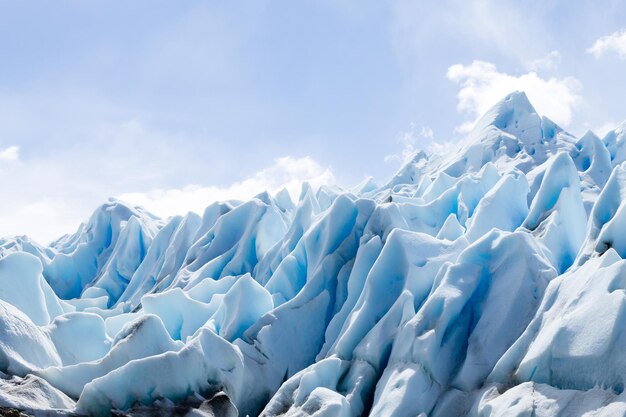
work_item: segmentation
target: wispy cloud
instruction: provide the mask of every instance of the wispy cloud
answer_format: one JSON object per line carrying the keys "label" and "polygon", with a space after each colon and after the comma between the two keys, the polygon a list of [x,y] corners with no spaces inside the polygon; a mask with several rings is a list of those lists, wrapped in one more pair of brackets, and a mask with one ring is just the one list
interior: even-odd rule
{"label": "wispy cloud", "polygon": [[[523,3],[505,0],[461,1],[454,0],[426,1],[401,0],[393,3],[392,27],[396,52],[403,62],[407,61],[412,63],[429,62],[424,60],[424,53],[433,47],[438,50],[438,58],[451,53],[462,55],[469,50],[487,50],[492,54],[504,56],[521,64],[529,62],[530,58],[538,56],[546,50],[545,44],[549,41],[551,34],[542,29],[541,15],[535,7],[531,14]],[[439,47],[444,44],[449,45],[450,49]]]}
{"label": "wispy cloud", "polygon": [[536,59],[530,62],[528,69],[532,71],[537,71],[547,70],[552,71],[558,68],[561,63],[562,59],[560,52],[555,49],[542,58]]}
{"label": "wispy cloud", "polygon": [[587,52],[593,55],[597,59],[610,52],[615,53],[622,59],[626,59],[626,29],[624,29],[611,34],[597,39],[591,47],[587,49]]}
{"label": "wispy cloud", "polygon": [[[155,164],[166,166],[174,160],[177,168],[185,165],[172,148],[167,149],[171,159],[150,153],[150,164],[133,168],[132,163],[138,160],[122,160],[115,162],[113,154],[121,151],[113,142],[111,149],[97,149],[102,156],[99,161],[89,150],[77,149],[48,158],[26,159],[17,164],[11,163],[0,164],[0,174],[5,178],[16,178],[16,181],[4,181],[0,186],[0,193],[9,197],[0,207],[0,236],[25,234],[42,243],[48,243],[64,234],[74,232],[81,220],[86,220],[91,212],[109,196],[114,196],[129,203],[142,206],[156,214],[163,217],[192,211],[201,214],[206,206],[217,200],[248,199],[261,192],[268,191],[273,195],[285,187],[293,198],[297,198],[305,180],[315,189],[324,184],[335,184],[336,180],[331,168],[322,165],[310,157],[284,157],[274,160],[272,164],[249,175],[242,174],[241,178],[225,185],[209,185],[198,176],[198,182],[180,186],[174,185],[161,188],[147,185],[156,183],[168,184],[165,177],[156,177],[156,181],[146,181],[141,177],[143,168],[150,177],[158,172]],[[132,146],[132,153],[141,153],[144,144],[140,147]],[[105,179],[99,181],[93,176],[99,172]],[[118,191],[132,187],[137,191]],[[85,174],[81,177],[77,169]],[[121,152],[118,157],[125,158]]]}
{"label": "wispy cloud", "polygon": [[468,65],[457,64],[449,67],[446,74],[448,79],[460,85],[460,89],[457,95],[458,101],[458,110],[468,116],[469,120],[457,128],[459,132],[464,133],[471,129],[479,117],[499,100],[512,91],[518,90],[525,91],[531,101],[539,113],[549,117],[562,126],[566,127],[571,123],[574,110],[582,101],[582,97],[578,94],[582,87],[581,83],[574,77],[544,79],[533,71],[518,76],[512,75],[499,71],[494,64],[482,61],[475,61]]}
{"label": "wispy cloud", "polygon": [[1,150],[0,151],[0,160],[7,161],[15,161],[19,159],[19,152],[20,148],[17,146],[10,146],[5,149]]}
{"label": "wispy cloud", "polygon": [[289,156],[276,159],[272,165],[257,172],[241,181],[225,186],[216,186],[188,185],[182,188],[158,189],[147,192],[136,192],[120,194],[118,198],[129,203],[142,206],[162,217],[178,214],[184,214],[190,211],[202,213],[205,207],[213,202],[233,199],[246,200],[261,192],[268,191],[273,194],[283,189],[287,190],[293,198],[297,198],[304,182],[308,182],[314,189],[326,184],[332,184],[336,181],[330,168],[322,166],[310,157],[295,158]]}
{"label": "wispy cloud", "polygon": [[397,153],[392,154],[385,156],[384,160],[385,162],[398,161],[402,163],[406,162],[417,150],[429,148],[434,141],[434,132],[429,126],[423,126],[418,130],[412,123],[410,130],[402,133],[398,139],[398,143],[402,145],[402,149]]}

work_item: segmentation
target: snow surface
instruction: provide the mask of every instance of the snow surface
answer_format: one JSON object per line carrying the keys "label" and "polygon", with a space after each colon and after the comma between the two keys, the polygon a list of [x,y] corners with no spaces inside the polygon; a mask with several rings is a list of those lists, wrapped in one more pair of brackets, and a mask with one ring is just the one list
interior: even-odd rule
{"label": "snow surface", "polygon": [[486,114],[456,150],[442,155],[418,152],[382,187],[369,178],[351,190],[325,186],[315,191],[306,184],[296,202],[284,191],[272,196],[264,192],[248,202],[233,201],[212,203],[201,217],[192,213],[163,220],[114,199],[101,206],[77,231],[44,247],[24,236],[0,239],[0,407],[16,408],[39,415],[87,414],[101,417],[127,409],[130,415],[371,416],[484,416],[626,416],[626,353],[626,122],[601,139],[590,131],[577,139],[537,113],[523,93],[511,93]]}

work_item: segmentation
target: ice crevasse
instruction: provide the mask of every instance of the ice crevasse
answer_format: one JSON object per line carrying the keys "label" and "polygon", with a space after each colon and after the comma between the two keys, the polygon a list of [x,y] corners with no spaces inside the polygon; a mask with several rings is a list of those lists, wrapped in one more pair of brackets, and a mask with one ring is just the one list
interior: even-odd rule
{"label": "ice crevasse", "polygon": [[348,417],[626,416],[626,232],[626,122],[601,139],[590,131],[578,139],[535,111],[523,92],[514,92],[490,109],[454,151],[441,155],[418,152],[383,186],[370,179],[351,189],[324,186],[316,191],[306,184],[296,202],[285,191],[273,196],[265,192],[248,201],[216,202],[198,214],[161,219],[144,210],[113,199],[104,204],[75,232],[43,246],[22,235],[0,239],[0,405],[37,415],[343,416]]}

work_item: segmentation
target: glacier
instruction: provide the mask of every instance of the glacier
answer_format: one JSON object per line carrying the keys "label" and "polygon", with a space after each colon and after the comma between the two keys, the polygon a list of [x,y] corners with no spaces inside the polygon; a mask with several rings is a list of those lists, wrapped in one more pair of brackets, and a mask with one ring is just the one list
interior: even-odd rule
{"label": "glacier", "polygon": [[305,184],[295,202],[285,189],[274,196],[264,192],[249,201],[215,202],[201,216],[193,213],[165,219],[111,198],[73,233],[44,246],[22,235],[0,239],[0,406],[39,416],[146,416],[150,415],[371,417],[626,416],[626,232],[626,122],[602,138],[589,131],[578,139],[535,111],[524,92],[513,92],[488,111],[455,150],[439,154],[417,151],[386,184],[378,185],[371,177],[352,189],[324,186],[316,190]]}

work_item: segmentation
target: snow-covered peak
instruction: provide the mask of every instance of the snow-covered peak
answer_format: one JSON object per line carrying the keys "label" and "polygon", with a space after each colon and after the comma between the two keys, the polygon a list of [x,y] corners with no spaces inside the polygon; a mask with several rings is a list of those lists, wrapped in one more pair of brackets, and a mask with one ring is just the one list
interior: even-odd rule
{"label": "snow-covered peak", "polygon": [[485,134],[487,130],[494,127],[502,131],[512,135],[519,139],[523,144],[529,146],[539,144],[542,140],[541,118],[537,113],[524,92],[517,91],[508,95],[495,105],[483,116],[478,121],[470,134],[470,137],[479,139],[479,137]]}
{"label": "snow-covered peak", "polygon": [[[488,163],[492,164],[500,170],[509,172],[515,169],[527,173],[540,166],[550,158],[562,151],[570,153],[575,149],[577,139],[565,131],[548,118],[537,113],[524,92],[513,92],[494,105],[476,124],[470,132],[450,148],[428,155],[421,150],[416,152],[413,157],[404,164],[393,179],[381,189],[397,191],[404,190],[409,193],[407,184],[423,184],[443,173],[458,178],[470,173],[479,171]],[[417,192],[413,186],[412,193]]]}
{"label": "snow-covered peak", "polygon": [[[44,264],[46,277],[57,294],[64,298],[72,298],[79,297],[84,290],[100,276],[105,265],[111,261],[111,257],[116,251],[116,246],[128,244],[123,239],[134,239],[139,236],[154,236],[163,224],[161,220],[144,209],[139,207],[133,207],[119,200],[109,198],[109,201],[97,208],[86,223],[82,223],[74,234],[64,236],[51,244],[50,248],[59,254]],[[73,272],[68,276],[68,268]],[[119,237],[124,237],[120,243]],[[136,232],[131,234],[131,229]]]}

